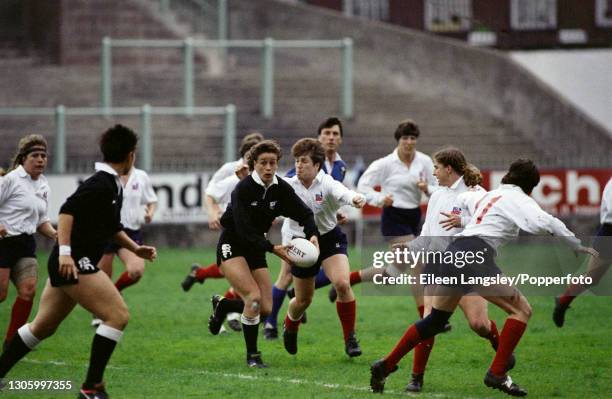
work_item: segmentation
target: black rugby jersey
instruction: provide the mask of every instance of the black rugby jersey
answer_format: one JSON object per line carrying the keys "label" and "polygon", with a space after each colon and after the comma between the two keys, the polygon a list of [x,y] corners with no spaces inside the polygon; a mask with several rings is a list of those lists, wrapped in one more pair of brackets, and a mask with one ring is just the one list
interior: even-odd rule
{"label": "black rugby jersey", "polygon": [[231,201],[221,219],[222,226],[229,232],[238,236],[245,244],[265,251],[272,252],[274,246],[263,235],[269,230],[274,219],[279,216],[289,217],[304,227],[304,232],[307,239],[319,234],[314,219],[313,213],[297,195],[292,187],[280,177],[275,176],[276,182],[266,188],[249,175],[238,183],[231,195]]}

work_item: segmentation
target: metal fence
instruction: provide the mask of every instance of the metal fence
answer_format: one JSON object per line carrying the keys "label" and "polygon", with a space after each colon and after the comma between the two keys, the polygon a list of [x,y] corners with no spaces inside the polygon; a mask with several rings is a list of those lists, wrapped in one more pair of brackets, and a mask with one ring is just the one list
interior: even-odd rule
{"label": "metal fence", "polygon": [[187,116],[199,115],[204,116],[224,116],[224,157],[226,162],[234,160],[236,151],[236,107],[232,104],[221,107],[192,107],[188,109],[183,107],[153,107],[146,104],[140,107],[94,108],[78,107],[70,108],[60,105],[54,108],[0,108],[0,115],[12,117],[27,116],[47,116],[54,117],[55,127],[55,133],[54,160],[52,169],[54,173],[64,173],[66,169],[66,118],[70,116],[140,116],[140,127],[139,166],[145,170],[151,171],[153,162],[153,149],[151,119],[152,115]]}

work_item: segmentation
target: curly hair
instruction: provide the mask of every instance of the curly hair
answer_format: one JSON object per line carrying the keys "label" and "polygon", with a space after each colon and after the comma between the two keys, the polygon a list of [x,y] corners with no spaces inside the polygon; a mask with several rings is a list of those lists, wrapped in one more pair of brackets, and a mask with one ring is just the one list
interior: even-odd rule
{"label": "curly hair", "polygon": [[291,150],[294,158],[297,158],[301,156],[309,156],[312,160],[314,164],[318,164],[320,169],[325,161],[325,151],[323,147],[319,141],[315,139],[309,138],[304,138],[299,140],[293,145]]}
{"label": "curly hair", "polygon": [[273,140],[264,140],[255,145],[247,152],[246,157],[247,163],[250,171],[254,171],[254,165],[260,155],[264,153],[273,153],[277,155],[277,161],[281,160],[282,154],[281,148],[277,142]]}

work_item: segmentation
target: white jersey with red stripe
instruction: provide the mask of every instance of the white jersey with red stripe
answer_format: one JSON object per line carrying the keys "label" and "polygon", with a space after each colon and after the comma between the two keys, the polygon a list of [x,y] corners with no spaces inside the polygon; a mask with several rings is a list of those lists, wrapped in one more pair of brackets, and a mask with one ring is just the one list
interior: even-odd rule
{"label": "white jersey with red stripe", "polygon": [[456,235],[458,237],[479,236],[495,249],[501,245],[517,237],[520,229],[535,235],[553,235],[562,238],[567,245],[574,249],[578,248],[581,244],[579,239],[558,219],[542,210],[535,200],[524,193],[520,187],[510,184],[502,184],[498,189],[490,191],[475,203],[473,217],[462,232]]}

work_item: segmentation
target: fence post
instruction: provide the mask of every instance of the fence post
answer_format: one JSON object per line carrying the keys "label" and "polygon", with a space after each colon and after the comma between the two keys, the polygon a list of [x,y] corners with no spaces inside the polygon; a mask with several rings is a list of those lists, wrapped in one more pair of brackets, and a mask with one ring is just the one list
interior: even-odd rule
{"label": "fence post", "polygon": [[263,45],[262,89],[262,97],[261,99],[262,105],[261,113],[266,118],[271,118],[273,115],[274,89],[274,42],[272,38],[265,38]]}
{"label": "fence post", "polygon": [[225,162],[230,162],[235,160],[236,148],[236,107],[232,104],[228,104],[225,108],[224,135],[224,156]]}
{"label": "fence post", "polygon": [[[226,41],[228,38],[228,5],[227,0],[218,0],[218,11],[217,19],[218,37],[218,41]],[[219,49],[219,54],[221,57],[224,64],[226,63],[227,51],[227,47],[221,46]]]}
{"label": "fence post", "polygon": [[343,0],[342,8],[343,14],[346,17],[352,17],[354,13],[353,0]]}
{"label": "fence post", "polygon": [[102,87],[101,100],[105,115],[109,117],[111,113],[112,101],[112,45],[110,37],[104,37],[102,40],[102,55],[101,59],[102,81]]}
{"label": "fence post", "polygon": [[188,115],[192,115],[194,103],[194,61],[193,40],[190,36],[184,40],[184,87],[184,104],[186,111]]}
{"label": "fence post", "polygon": [[342,101],[341,107],[343,116],[346,118],[353,118],[353,46],[353,42],[351,38],[343,38],[342,57],[342,91],[341,95]]}
{"label": "fence post", "polygon": [[141,109],[141,135],[142,135],[140,147],[140,166],[144,171],[150,172],[152,167],[152,148],[151,115],[151,106],[148,104],[144,104]]}
{"label": "fence post", "polygon": [[53,169],[55,173],[65,173],[66,167],[66,140],[65,136],[66,132],[65,125],[65,108],[63,105],[59,105],[56,107],[55,116],[56,133],[55,142],[55,156]]}

